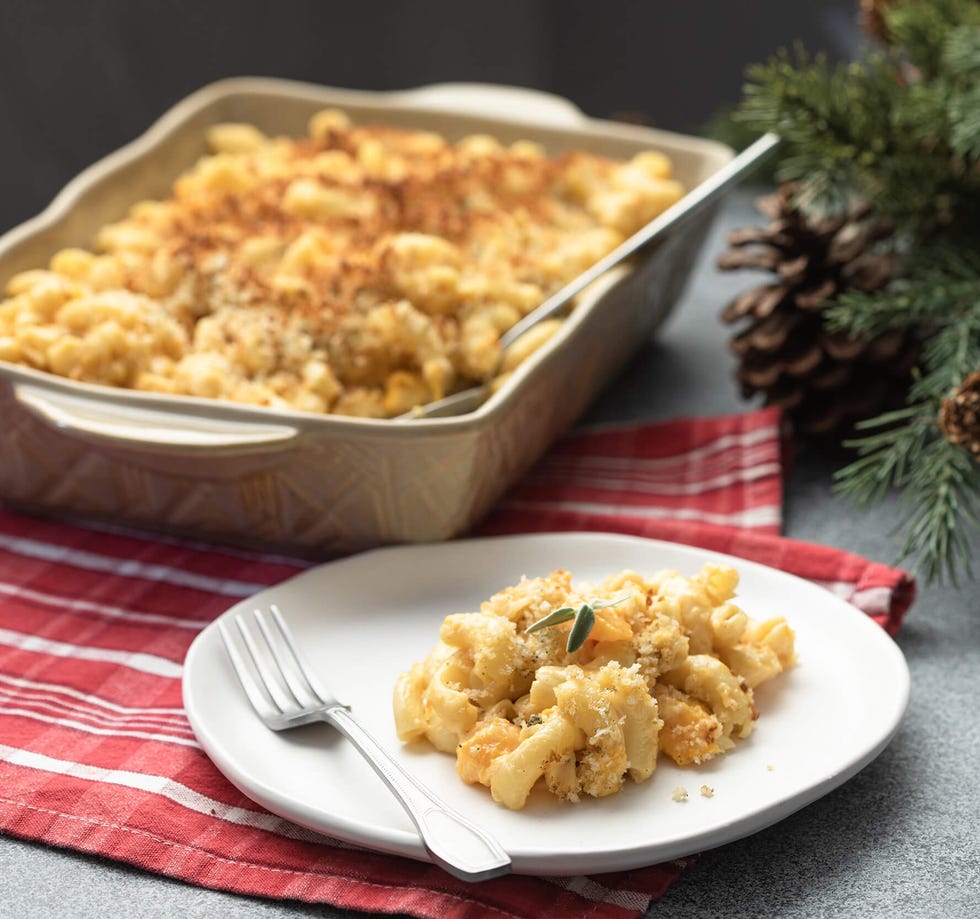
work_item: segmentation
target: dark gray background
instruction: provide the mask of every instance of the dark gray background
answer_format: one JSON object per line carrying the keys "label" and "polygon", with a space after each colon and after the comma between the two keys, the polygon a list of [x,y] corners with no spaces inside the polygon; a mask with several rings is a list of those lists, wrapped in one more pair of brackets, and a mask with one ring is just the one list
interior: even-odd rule
{"label": "dark gray background", "polygon": [[810,3],[772,0],[671,2],[662,0],[506,0],[478,3],[449,0],[278,0],[0,0],[0,233],[38,212],[70,178],[90,163],[135,137],[177,100],[205,84],[226,76],[257,75],[286,77],[341,87],[384,90],[444,81],[487,81],[539,88],[567,96],[591,115],[602,117],[626,113],[670,129],[696,133],[717,110],[738,100],[745,64],[762,59],[799,38],[835,57],[850,54],[859,38],[854,1],[844,0]]}

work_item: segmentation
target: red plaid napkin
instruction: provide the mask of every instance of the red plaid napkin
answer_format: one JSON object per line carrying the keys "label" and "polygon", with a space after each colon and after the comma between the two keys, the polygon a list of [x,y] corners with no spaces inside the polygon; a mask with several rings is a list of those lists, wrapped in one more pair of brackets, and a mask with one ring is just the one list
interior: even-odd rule
{"label": "red plaid napkin", "polygon": [[[308,562],[98,528],[68,526],[0,511],[0,832],[123,860],[195,884],[248,894],[328,903],[341,907],[425,917],[634,917],[643,913],[685,866],[679,861],[621,874],[544,879],[512,876],[471,886],[432,866],[337,844],[261,810],[223,778],[197,744],[181,708],[181,663],[196,632],[234,602],[299,572]],[[589,431],[569,437],[503,502],[481,533],[568,529],[624,532],[695,544],[757,560],[818,582],[853,603],[894,633],[912,599],[915,587],[907,574],[844,552],[780,538],[781,472],[777,413],[765,410],[742,415]]]}

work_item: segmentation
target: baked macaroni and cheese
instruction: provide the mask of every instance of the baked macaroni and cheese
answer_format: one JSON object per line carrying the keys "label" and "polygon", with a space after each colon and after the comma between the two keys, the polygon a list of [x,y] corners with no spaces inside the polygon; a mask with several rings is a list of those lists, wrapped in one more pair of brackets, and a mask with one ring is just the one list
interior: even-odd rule
{"label": "baked macaroni and cheese", "polygon": [[522,809],[538,781],[557,797],[577,802],[581,795],[604,796],[620,791],[627,776],[638,783],[652,776],[661,751],[681,766],[703,763],[734,748],[736,740],[749,736],[758,713],[753,703],[753,689],[794,664],[794,634],[782,617],[756,623],[733,602],[739,574],[732,568],[707,564],[694,578],[664,570],[646,578],[627,570],[595,584],[573,584],[571,573],[562,570],[506,588],[481,605],[480,611],[448,615],[440,628],[440,640],[427,658],[400,675],[394,690],[394,713],[398,735],[404,742],[427,740],[439,750],[456,755],[457,772],[464,781],[488,786],[494,799],[510,809]]}
{"label": "baked macaroni and cheese", "polygon": [[[307,138],[268,137],[249,124],[220,124],[207,133],[211,152],[175,182],[170,198],[137,203],[122,221],[102,228],[91,251],[74,248],[56,252],[46,269],[23,272],[11,279],[0,307],[0,358],[85,382],[317,412],[388,418],[481,380],[501,366],[501,332],[681,197],[666,156],[649,151],[622,163],[579,151],[548,158],[537,144],[525,141],[504,146],[491,136],[473,135],[452,144],[434,133],[374,125],[354,125],[342,111],[326,110],[312,117]],[[515,345],[506,367],[515,365],[556,328],[551,323]]]}

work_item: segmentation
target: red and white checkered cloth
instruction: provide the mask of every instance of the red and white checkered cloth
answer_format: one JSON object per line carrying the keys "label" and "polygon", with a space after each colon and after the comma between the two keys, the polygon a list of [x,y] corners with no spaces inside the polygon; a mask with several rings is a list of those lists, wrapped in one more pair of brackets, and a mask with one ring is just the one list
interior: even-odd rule
{"label": "red and white checkered cloth", "polygon": [[[0,832],[114,858],[199,885],[265,897],[290,898],[376,912],[459,919],[479,916],[616,919],[641,915],[685,866],[678,861],[620,874],[546,879],[511,876],[471,886],[430,865],[341,846],[268,813],[238,792],[217,770],[197,744],[181,708],[181,663],[196,632],[232,604],[306,568],[309,562],[98,528],[70,526],[0,511]],[[913,598],[914,584],[904,572],[833,549],[780,538],[782,484],[777,413],[764,410],[740,415],[598,430],[572,435],[554,449],[480,529],[482,533],[594,529],[630,533],[698,545],[763,562],[820,583],[865,611],[893,633]]]}

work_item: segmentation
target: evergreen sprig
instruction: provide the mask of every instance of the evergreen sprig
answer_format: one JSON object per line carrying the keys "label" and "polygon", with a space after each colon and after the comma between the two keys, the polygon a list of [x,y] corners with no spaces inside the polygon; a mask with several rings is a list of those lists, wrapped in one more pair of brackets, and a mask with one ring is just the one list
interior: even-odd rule
{"label": "evergreen sprig", "polygon": [[925,328],[938,329],[963,321],[969,322],[980,310],[980,239],[972,245],[967,241],[919,246],[905,257],[905,273],[885,290],[871,294],[853,290],[845,290],[834,300],[829,302],[823,314],[830,331],[844,331],[854,335],[877,335],[896,328]]}
{"label": "evergreen sprig", "polygon": [[892,216],[918,233],[950,224],[959,211],[972,214],[980,205],[980,171],[975,167],[980,144],[980,37],[980,4],[970,0],[905,0],[884,11],[897,46],[886,50],[868,49],[856,61],[831,65],[823,55],[810,56],[802,46],[778,52],[768,63],[750,67],[741,105],[733,116],[758,131],[773,131],[783,137],[787,151],[780,164],[779,177],[799,183],[798,205],[814,217],[845,210],[856,197],[871,201],[879,213]]}
{"label": "evergreen sprig", "polygon": [[901,265],[900,277],[875,294],[846,291],[826,305],[824,316],[830,330],[873,337],[891,329],[913,329],[921,342],[921,358],[906,396],[906,407],[862,422],[856,439],[847,442],[858,457],[836,474],[836,491],[862,506],[880,500],[890,489],[899,488],[905,513],[901,525],[900,560],[913,559],[927,582],[958,579],[960,572],[972,576],[968,530],[980,527],[980,462],[944,436],[938,422],[941,404],[980,363],[980,4],[973,0],[897,0],[883,9],[889,47],[864,50],[854,62],[834,65],[797,47],[747,71],[748,83],[735,117],[756,131],[772,131],[782,136],[785,150],[776,175],[797,187],[794,204],[812,219],[844,212],[858,200],[869,202],[877,214],[893,219],[898,231],[886,242]]}

